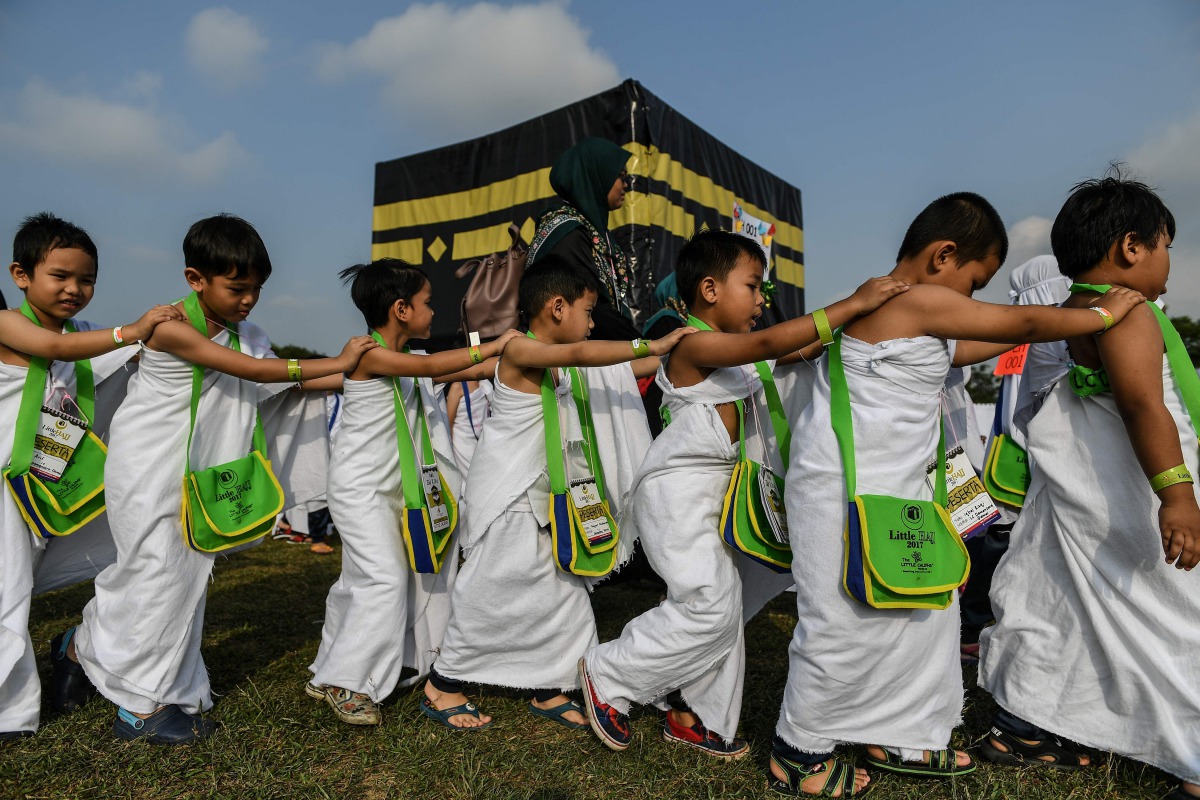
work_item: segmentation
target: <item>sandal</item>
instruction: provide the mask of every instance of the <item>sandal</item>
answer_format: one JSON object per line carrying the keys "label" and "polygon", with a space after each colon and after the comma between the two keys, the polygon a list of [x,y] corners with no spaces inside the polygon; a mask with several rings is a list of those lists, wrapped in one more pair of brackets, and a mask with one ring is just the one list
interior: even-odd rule
{"label": "sandal", "polygon": [[576,700],[568,699],[567,701],[555,707],[548,709],[542,709],[529,702],[529,709],[532,714],[548,719],[572,730],[585,730],[590,728],[589,723],[579,723],[571,721],[563,716],[567,712],[574,711],[582,715],[586,714],[584,709]]}
{"label": "sandal", "polygon": [[[815,796],[840,797],[844,798],[864,796],[873,788],[873,784],[868,784],[861,790],[855,791],[855,770],[852,765],[838,759],[834,759],[810,766],[792,761],[774,752],[771,756],[771,762],[780,768],[787,776],[783,780],[772,775],[768,788],[775,793],[794,797]],[[800,786],[806,778],[827,772],[824,784],[815,792],[804,792]]]}
{"label": "sandal", "polygon": [[471,702],[441,710],[437,709],[428,698],[422,698],[419,705],[422,713],[445,727],[455,731],[476,731],[485,729],[493,725],[494,719],[481,725],[468,727],[455,725],[449,722],[450,718],[457,715],[470,715],[477,719],[481,716],[476,706]]}
{"label": "sandal", "polygon": [[285,520],[281,520],[277,525],[272,534],[272,539],[274,540],[289,539],[292,535],[292,526]]}
{"label": "sandal", "polygon": [[323,541],[319,541],[312,544],[309,551],[318,555],[329,555],[335,552],[333,547]]}
{"label": "sandal", "polygon": [[927,761],[905,761],[898,755],[883,748],[885,759],[879,759],[868,753],[865,758],[869,765],[878,769],[910,777],[929,778],[947,778],[963,776],[975,772],[978,766],[973,760],[965,766],[958,766],[956,759],[956,751],[951,748],[931,751]]}
{"label": "sandal", "polygon": [[382,716],[378,706],[368,695],[340,687],[314,684],[310,681],[305,684],[305,693],[314,699],[326,701],[340,721],[353,725],[374,726],[382,724]]}
{"label": "sandal", "polygon": [[[1087,766],[1079,762],[1080,754],[1066,747],[1059,738],[1047,733],[1045,738],[1032,744],[1026,742],[993,726],[980,747],[980,756],[992,763],[1009,766],[1039,766],[1068,771],[1078,770]],[[996,746],[992,740],[999,742],[1005,749]]]}

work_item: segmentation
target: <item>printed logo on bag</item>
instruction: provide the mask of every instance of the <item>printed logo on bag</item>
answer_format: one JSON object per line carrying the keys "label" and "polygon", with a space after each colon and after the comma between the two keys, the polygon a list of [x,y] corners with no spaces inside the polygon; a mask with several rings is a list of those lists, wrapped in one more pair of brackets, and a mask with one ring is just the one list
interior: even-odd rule
{"label": "printed logo on bag", "polygon": [[910,528],[915,528],[921,526],[924,521],[924,515],[921,507],[914,504],[906,504],[902,511],[903,524]]}
{"label": "printed logo on bag", "polygon": [[237,473],[231,469],[225,469],[220,472],[219,477],[219,482],[220,486],[227,489],[237,483],[238,479]]}

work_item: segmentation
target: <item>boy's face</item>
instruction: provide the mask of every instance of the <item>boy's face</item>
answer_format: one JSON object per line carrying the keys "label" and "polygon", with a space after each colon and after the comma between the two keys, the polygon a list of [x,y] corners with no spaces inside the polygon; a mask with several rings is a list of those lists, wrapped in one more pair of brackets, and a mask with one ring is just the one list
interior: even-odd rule
{"label": "boy's face", "polygon": [[581,342],[588,338],[593,327],[592,312],[598,301],[598,295],[595,291],[585,290],[584,294],[571,303],[564,304],[559,330],[561,343]]}
{"label": "boy's face", "polygon": [[432,291],[430,283],[426,281],[418,292],[411,297],[411,302],[405,304],[403,320],[408,329],[408,333],[411,338],[423,339],[430,337],[434,312],[431,305]]}
{"label": "boy's face", "polygon": [[1170,270],[1170,253],[1169,248],[1172,242],[1171,237],[1164,231],[1153,249],[1144,249],[1135,268],[1125,273],[1128,278],[1124,283],[1129,287],[1139,291],[1152,301],[1156,300],[1167,291],[1166,286]]}
{"label": "boy's face", "polygon": [[764,300],[761,290],[763,275],[763,266],[759,261],[745,254],[741,254],[732,270],[716,286],[716,298],[713,311],[722,331],[730,333],[751,331],[761,314]]}
{"label": "boy's face", "polygon": [[62,320],[70,319],[85,308],[92,298],[97,274],[97,266],[95,260],[83,250],[76,248],[57,248],[49,251],[43,261],[36,266],[32,273],[28,273],[15,262],[10,267],[10,272],[31,306],[55,319]]}
{"label": "boy's face", "polygon": [[251,272],[245,272],[237,278],[232,270],[228,273],[207,278],[194,269],[186,268],[185,275],[189,284],[197,293],[201,301],[220,320],[235,323],[245,320],[258,301],[262,287],[262,283],[257,275]]}
{"label": "boy's face", "polygon": [[1001,263],[998,253],[994,251],[983,259],[969,261],[965,263],[953,262],[939,273],[937,282],[970,298],[973,293],[985,287],[999,270]]}

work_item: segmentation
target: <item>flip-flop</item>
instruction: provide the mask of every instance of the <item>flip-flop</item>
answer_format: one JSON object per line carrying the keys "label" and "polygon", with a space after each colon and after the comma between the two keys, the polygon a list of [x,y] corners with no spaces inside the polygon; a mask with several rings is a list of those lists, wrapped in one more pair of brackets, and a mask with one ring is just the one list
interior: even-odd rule
{"label": "flip-flop", "polygon": [[457,726],[449,722],[450,717],[462,714],[471,715],[478,719],[480,715],[476,706],[470,702],[442,710],[437,710],[427,698],[421,698],[420,709],[423,714],[445,727],[455,731],[479,731],[489,727],[494,723],[494,719],[481,725],[468,727]]}
{"label": "flip-flop", "polygon": [[572,730],[585,730],[590,728],[590,724],[574,722],[564,717],[565,713],[573,711],[585,716],[585,709],[573,699],[569,699],[563,703],[550,709],[543,709],[536,706],[531,702],[528,707],[532,714],[548,719]]}
{"label": "flip-flop", "polygon": [[947,749],[931,751],[929,761],[912,762],[903,760],[900,756],[884,749],[885,759],[879,759],[868,754],[865,760],[872,767],[882,770],[911,777],[930,778],[945,778],[962,776],[975,772],[978,766],[973,760],[963,767],[957,764],[955,750]]}

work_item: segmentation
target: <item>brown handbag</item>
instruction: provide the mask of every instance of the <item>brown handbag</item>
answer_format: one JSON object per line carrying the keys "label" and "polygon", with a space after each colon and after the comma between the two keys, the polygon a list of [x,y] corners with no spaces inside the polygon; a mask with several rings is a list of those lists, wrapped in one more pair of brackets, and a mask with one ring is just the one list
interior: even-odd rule
{"label": "brown handbag", "polygon": [[466,262],[456,270],[455,277],[462,279],[475,272],[461,303],[461,326],[464,337],[475,330],[485,340],[501,336],[507,329],[518,327],[518,287],[528,259],[528,245],[523,241],[519,228],[511,223],[508,230],[513,242],[508,249]]}

